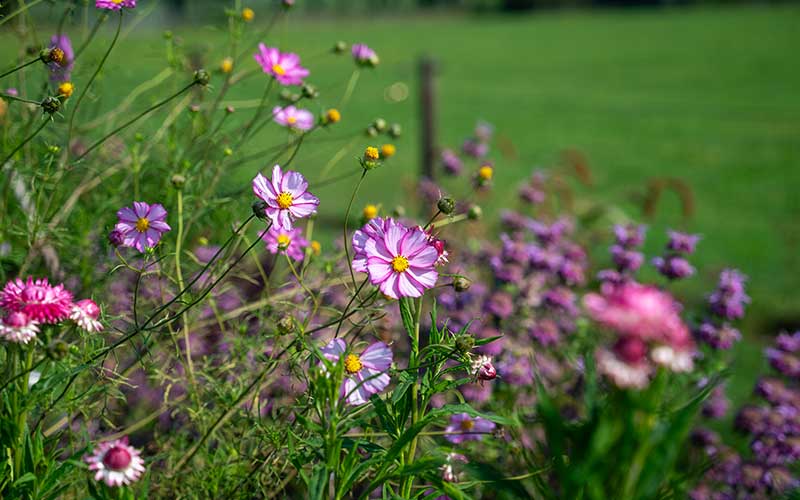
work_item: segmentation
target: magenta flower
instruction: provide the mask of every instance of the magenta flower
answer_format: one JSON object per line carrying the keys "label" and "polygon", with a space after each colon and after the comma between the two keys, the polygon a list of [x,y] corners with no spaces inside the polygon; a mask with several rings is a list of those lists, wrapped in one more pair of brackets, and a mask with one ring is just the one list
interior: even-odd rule
{"label": "magenta flower", "polygon": [[159,242],[163,233],[172,230],[166,222],[167,212],[161,204],[150,205],[145,202],[133,202],[133,209],[125,207],[117,211],[118,221],[114,229],[121,232],[123,237],[123,246],[135,248],[141,252],[145,252],[146,248],[152,248]]}
{"label": "magenta flower", "polygon": [[384,219],[380,217],[375,217],[367,222],[360,230],[356,230],[352,238],[352,246],[354,253],[352,264],[354,271],[359,272],[367,272],[367,264],[366,243],[371,239],[375,239],[382,238],[389,226],[390,218]]}
{"label": "magenta flower", "polygon": [[61,49],[64,53],[64,59],[60,64],[55,62],[48,63],[50,70],[50,80],[54,83],[60,83],[70,80],[72,70],[74,66],[75,55],[70,38],[66,35],[60,35],[56,34],[51,37],[50,44],[50,48],[56,48]]}
{"label": "magenta flower", "polygon": [[300,65],[300,59],[298,55],[293,53],[282,53],[276,48],[268,48],[261,42],[258,47],[258,51],[254,56],[255,60],[262,68],[264,72],[272,76],[282,85],[301,85],[304,78],[310,74],[309,70]]}
{"label": "magenta flower", "polygon": [[253,191],[256,196],[267,203],[266,214],[271,220],[275,227],[285,230],[291,230],[293,221],[297,219],[306,217],[316,212],[320,200],[307,191],[308,183],[300,173],[293,171],[282,172],[280,165],[274,165],[272,179],[267,179],[259,173],[253,180]]}
{"label": "magenta flower", "polygon": [[307,110],[295,108],[297,107],[290,105],[283,108],[277,106],[273,108],[274,121],[280,125],[294,130],[307,131],[313,128],[315,121],[314,114]]}
{"label": "magenta flower", "polygon": [[70,317],[79,327],[88,332],[98,332],[103,330],[103,324],[98,320],[101,311],[98,305],[92,299],[84,299],[77,302],[73,305]]}
{"label": "magenta flower", "polygon": [[390,382],[390,377],[388,373],[393,358],[392,353],[388,346],[381,342],[374,343],[369,346],[359,355],[348,353],[346,343],[341,339],[334,339],[321,349],[325,358],[334,363],[338,363],[345,354],[344,360],[345,378],[341,387],[341,396],[345,398],[348,404],[355,405],[361,405],[367,402],[372,394],[377,394],[386,388]]}
{"label": "magenta flower", "polygon": [[129,445],[127,436],[117,440],[103,442],[97,445],[92,454],[84,457],[84,461],[89,465],[89,470],[95,471],[94,480],[103,482],[110,487],[116,487],[129,484],[139,479],[145,470],[144,461],[140,455],[140,451]]}
{"label": "magenta flower", "polygon": [[603,295],[591,293],[584,296],[584,305],[592,319],[623,336],[633,336],[670,345],[685,345],[690,343],[689,332],[678,313],[680,306],[669,294],[651,286],[645,286],[635,282],[627,282],[621,285],[607,288]]}
{"label": "magenta flower", "polygon": [[453,433],[445,436],[447,440],[455,444],[459,444],[465,441],[472,440],[478,441],[482,439],[484,434],[490,434],[496,427],[495,423],[481,417],[472,417],[466,413],[459,413],[451,416],[449,425],[445,429],[446,432]]}
{"label": "magenta flower", "polygon": [[366,45],[364,44],[353,44],[351,51],[353,57],[356,63],[363,66],[376,66],[379,62],[379,58],[375,51]]}
{"label": "magenta flower", "polygon": [[363,243],[363,251],[356,250],[357,255],[353,262],[354,270],[363,269],[363,256],[366,256],[366,271],[373,285],[377,285],[383,294],[391,298],[398,299],[402,297],[420,297],[426,289],[434,287],[439,276],[435,266],[439,256],[437,249],[430,241],[428,236],[420,227],[408,228],[390,218],[383,222],[383,228],[380,232],[374,228],[367,228],[368,224],[362,230],[368,237]]}
{"label": "magenta flower", "polygon": [[0,306],[10,312],[20,312],[25,314],[29,320],[40,323],[55,324],[67,318],[71,312],[73,295],[61,285],[51,286],[46,278],[34,280],[32,277],[28,277],[26,282],[19,278],[8,282],[0,293]]}
{"label": "magenta flower", "polygon": [[95,7],[100,9],[113,10],[119,10],[122,8],[136,8],[136,0],[95,0]]}
{"label": "magenta flower", "polygon": [[305,254],[304,249],[309,246],[309,242],[302,235],[302,230],[298,228],[287,230],[272,226],[269,231],[261,236],[262,240],[265,241],[267,249],[274,254],[281,252],[285,252],[287,256],[297,261],[303,260]]}
{"label": "magenta flower", "polygon": [[39,331],[37,322],[31,321],[25,313],[21,312],[12,312],[0,320],[0,338],[4,339],[9,342],[26,344],[35,337]]}

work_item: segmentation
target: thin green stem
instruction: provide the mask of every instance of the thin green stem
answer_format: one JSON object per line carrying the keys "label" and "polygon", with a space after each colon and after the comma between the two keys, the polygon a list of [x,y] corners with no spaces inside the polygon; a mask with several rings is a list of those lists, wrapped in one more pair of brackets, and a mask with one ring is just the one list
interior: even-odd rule
{"label": "thin green stem", "polygon": [[121,125],[89,147],[83,154],[78,157],[75,161],[78,162],[87,156],[88,154],[101,145],[107,140],[132,124],[144,116],[156,110],[182,94],[193,87],[197,82],[193,81],[174,94],[143,111],[138,115]]}
{"label": "thin green stem", "polygon": [[348,242],[348,222],[353,203],[360,187],[366,175],[367,170],[363,169],[362,174],[351,195],[351,197],[346,210],[343,227],[343,243],[346,257],[346,261],[352,281],[353,287],[356,288],[357,286],[354,272],[352,268]]}
{"label": "thin green stem", "polygon": [[43,1],[44,0],[34,0],[28,4],[24,4],[19,8],[15,11],[1,19],[0,20],[0,26],[12,19],[16,16],[24,12],[34,6]]}
{"label": "thin green stem", "polygon": [[0,161],[0,167],[4,166],[12,157],[30,141],[42,130],[47,123],[52,120],[48,119],[43,120],[42,124],[29,136],[25,139],[17,146],[12,150],[10,154],[5,157],[1,163]]}
{"label": "thin green stem", "polygon": [[35,63],[41,59],[37,57],[37,58],[22,64],[22,65],[16,67],[0,75],[0,79],[5,77],[18,71],[26,67]]}
{"label": "thin green stem", "polygon": [[68,128],[66,146],[66,158],[68,158],[70,144],[74,125],[74,121],[79,107],[92,84],[102,69],[118,39],[121,29],[124,9],[120,9],[118,23],[114,37],[97,68],[88,82],[81,90],[81,92],[73,108],[70,118]]}
{"label": "thin green stem", "polygon": [[107,19],[108,15],[107,13],[103,13],[102,15],[98,17],[96,22],[89,35],[75,53],[73,60],[73,62],[78,59],[78,58],[88,46],[95,36],[103,22]]}
{"label": "thin green stem", "polygon": [[[183,236],[183,190],[178,187],[177,194],[178,226],[177,231],[175,257],[175,267],[178,286],[181,290],[185,288],[181,266],[181,256]],[[192,353],[190,335],[188,322],[184,320],[182,329],[184,337],[184,348],[186,360],[186,367],[190,384],[195,398],[197,389],[193,363],[191,353]]]}
{"label": "thin green stem", "polygon": [[21,102],[29,104],[33,104],[38,106],[41,105],[41,102],[22,98],[3,93],[0,93],[0,97],[7,99]]}

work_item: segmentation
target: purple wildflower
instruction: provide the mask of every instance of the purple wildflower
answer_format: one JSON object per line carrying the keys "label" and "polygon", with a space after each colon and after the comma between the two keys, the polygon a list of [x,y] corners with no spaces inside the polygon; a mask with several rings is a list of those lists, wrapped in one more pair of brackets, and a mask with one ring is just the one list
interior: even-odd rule
{"label": "purple wildflower", "polygon": [[133,209],[125,206],[117,212],[118,221],[114,230],[121,232],[123,236],[123,246],[135,248],[141,252],[145,252],[146,248],[153,248],[160,240],[163,233],[172,230],[166,222],[167,212],[161,204],[150,205],[145,202],[133,202]]}
{"label": "purple wildflower", "polygon": [[489,434],[495,429],[496,425],[492,422],[481,417],[471,417],[467,412],[451,415],[449,424],[444,431],[451,433],[444,437],[452,443],[459,444],[468,440],[481,440],[484,434]]}

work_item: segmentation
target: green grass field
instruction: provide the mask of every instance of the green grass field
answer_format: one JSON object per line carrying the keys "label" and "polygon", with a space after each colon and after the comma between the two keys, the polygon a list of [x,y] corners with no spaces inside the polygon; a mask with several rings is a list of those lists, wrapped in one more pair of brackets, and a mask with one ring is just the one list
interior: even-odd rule
{"label": "green grass field", "polygon": [[[572,12],[510,17],[442,15],[389,19],[289,20],[278,24],[267,42],[301,53],[322,93],[313,110],[337,104],[351,72],[350,61],[326,53],[335,40],[364,41],[380,52],[381,68],[364,73],[334,137],[359,130],[378,115],[403,125],[406,133],[398,143],[399,154],[390,164],[370,175],[356,205],[378,201],[390,205],[400,202],[416,171],[419,159],[415,67],[419,55],[428,53],[440,62],[439,97],[440,143],[457,146],[479,117],[495,124],[499,135],[511,142],[519,156],[495,154],[497,201],[515,198],[517,185],[535,166],[552,164],[564,148],[577,148],[588,157],[596,182],[592,196],[622,205],[633,217],[639,214],[630,197],[655,175],[685,179],[696,195],[696,215],[684,226],[674,201],[667,200],[651,223],[650,256],[660,251],[667,227],[680,227],[704,235],[694,262],[706,274],[681,290],[698,297],[712,287],[715,274],[724,266],[736,266],[750,276],[751,309],[750,334],[772,334],[779,324],[800,324],[800,295],[797,290],[800,261],[800,197],[800,70],[794,51],[800,44],[800,7],[784,6],[689,10]],[[158,31],[139,27],[116,49],[106,78],[114,78],[113,92],[120,96],[163,68],[163,43]],[[216,28],[184,26],[173,31],[212,68],[225,54],[225,34]],[[312,178],[341,143],[310,140],[294,164]],[[343,212],[354,179],[319,191],[324,209]],[[229,97],[235,101],[259,99],[265,80],[250,77]],[[408,99],[401,102],[384,101],[384,89],[396,82],[406,82],[412,90]],[[230,186],[247,182],[258,168],[266,168],[267,157],[232,172]],[[262,131],[264,146],[281,139],[274,126]],[[745,346],[744,364],[760,363],[760,352]],[[367,142],[365,138],[337,169],[353,168],[346,164]],[[249,55],[238,67],[256,67]],[[488,211],[496,213],[503,206],[497,202]],[[248,118],[252,110],[241,109],[240,117]],[[89,75],[77,72],[78,83]],[[257,19],[265,25],[266,12]]]}

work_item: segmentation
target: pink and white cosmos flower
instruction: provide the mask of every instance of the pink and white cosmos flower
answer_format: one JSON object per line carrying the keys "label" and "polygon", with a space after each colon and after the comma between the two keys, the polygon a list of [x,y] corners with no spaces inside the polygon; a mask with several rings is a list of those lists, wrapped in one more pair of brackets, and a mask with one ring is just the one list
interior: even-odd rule
{"label": "pink and white cosmos flower", "polygon": [[431,242],[427,234],[419,227],[409,228],[389,218],[384,221],[374,219],[363,228],[357,238],[354,236],[355,257],[352,264],[355,271],[363,271],[366,258],[366,271],[372,284],[376,285],[384,295],[396,299],[403,297],[420,297],[426,289],[434,287],[439,275],[435,268],[440,255],[438,250]]}
{"label": "pink and white cosmos flower", "polygon": [[40,323],[55,324],[67,318],[71,312],[73,296],[62,284],[56,286],[50,285],[46,278],[34,279],[29,276],[25,282],[19,278],[8,282],[0,293],[0,306],[10,312],[20,312],[25,314],[29,320]]}
{"label": "pink and white cosmos flower", "polygon": [[172,229],[166,222],[167,212],[161,204],[150,205],[145,202],[133,202],[133,209],[125,206],[117,212],[118,222],[114,228],[122,235],[122,246],[135,248],[140,252],[145,252],[147,248],[152,248],[160,241],[162,234]]}
{"label": "pink and white cosmos flower", "polygon": [[84,457],[84,461],[89,465],[89,470],[95,471],[94,480],[103,482],[110,487],[117,487],[130,484],[139,479],[145,470],[144,461],[140,455],[140,451],[129,445],[127,436],[117,440],[103,442],[97,445],[92,454]]}
{"label": "pink and white cosmos flower", "polygon": [[281,252],[285,252],[287,256],[296,261],[302,261],[305,255],[304,249],[309,246],[308,240],[304,238],[301,228],[295,228],[290,230],[286,230],[272,226],[269,231],[260,237],[266,244],[267,249],[273,254]]}
{"label": "pink and white cosmos flower", "polygon": [[254,56],[255,60],[262,68],[264,72],[274,77],[280,84],[285,86],[292,85],[301,85],[303,81],[311,72],[300,65],[300,58],[297,54],[291,53],[282,53],[276,48],[268,48],[261,42],[258,47],[258,51]]}
{"label": "pink and white cosmos flower", "polygon": [[273,225],[277,228],[290,231],[293,227],[293,221],[297,219],[307,217],[315,212],[320,200],[308,192],[308,183],[300,173],[293,171],[282,172],[280,165],[274,165],[272,178],[268,179],[259,173],[253,180],[253,191],[256,196],[267,203],[266,214],[272,221]]}
{"label": "pink and white cosmos flower", "polygon": [[369,346],[359,355],[352,353],[347,353],[346,343],[341,339],[333,339],[321,350],[326,359],[334,363],[338,363],[344,357],[345,378],[342,383],[340,392],[342,397],[346,399],[347,403],[353,405],[361,405],[367,403],[371,395],[383,391],[390,383],[389,369],[393,359],[392,353],[388,346],[381,342],[374,343]]}
{"label": "pink and white cosmos flower", "polygon": [[315,121],[314,113],[304,109],[299,109],[294,106],[290,105],[282,108],[279,105],[273,108],[274,121],[280,125],[294,130],[307,131],[313,128]]}
{"label": "pink and white cosmos flower", "polygon": [[488,420],[481,417],[472,417],[466,413],[459,413],[451,416],[449,425],[445,429],[445,431],[453,434],[446,434],[445,438],[452,443],[458,444],[468,440],[481,440],[485,434],[489,434],[495,429],[496,424]]}

